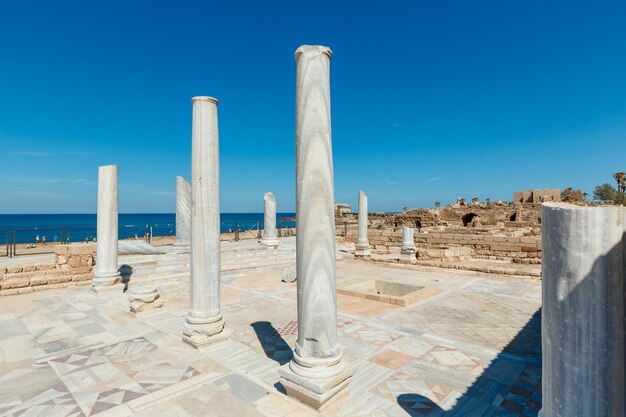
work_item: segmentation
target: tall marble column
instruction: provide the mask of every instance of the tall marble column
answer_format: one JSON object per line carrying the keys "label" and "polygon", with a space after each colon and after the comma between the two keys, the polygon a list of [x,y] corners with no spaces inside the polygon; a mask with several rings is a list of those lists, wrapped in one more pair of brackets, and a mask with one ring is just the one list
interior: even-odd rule
{"label": "tall marble column", "polygon": [[371,249],[368,240],[367,230],[368,228],[368,204],[366,195],[362,189],[359,193],[358,224],[358,238],[355,247],[355,257],[366,257],[371,255]]}
{"label": "tall marble column", "polygon": [[191,185],[183,178],[177,175],[176,180],[176,241],[173,247],[173,252],[178,253],[190,253],[191,235]]}
{"label": "tall marble column", "polygon": [[280,381],[288,394],[318,409],[346,387],[353,372],[343,358],[337,335],[335,226],[334,221],[334,189],[330,113],[330,65],[331,51],[328,47],[304,45],[298,48],[295,54],[297,62],[296,107],[296,206],[297,230],[296,239],[297,261],[297,278],[298,337],[292,361],[279,369]]}
{"label": "tall marble column", "polygon": [[544,203],[542,209],[542,397],[543,408],[539,414],[544,417],[624,417],[624,300],[624,249],[626,210],[619,207],[583,207],[562,203]]}
{"label": "tall marble column", "polygon": [[414,229],[403,225],[403,229],[400,257],[400,261],[405,262],[410,262],[415,260],[416,248],[414,241]]}
{"label": "tall marble column", "polygon": [[262,245],[275,248],[280,244],[276,234],[276,201],[273,193],[267,192],[264,196],[264,235],[260,242]]}
{"label": "tall marble column", "polygon": [[228,332],[225,328],[220,306],[220,225],[219,172],[219,139],[218,132],[217,99],[201,96],[192,98],[192,162],[191,185],[191,244],[190,267],[191,276],[190,291],[191,304],[183,329],[183,340],[196,347],[228,338]]}
{"label": "tall marble column", "polygon": [[98,176],[97,219],[97,247],[96,264],[94,268],[94,277],[92,281],[92,290],[97,294],[112,292],[122,292],[122,288],[117,285],[120,281],[120,274],[118,270],[118,165],[113,165],[99,166]]}

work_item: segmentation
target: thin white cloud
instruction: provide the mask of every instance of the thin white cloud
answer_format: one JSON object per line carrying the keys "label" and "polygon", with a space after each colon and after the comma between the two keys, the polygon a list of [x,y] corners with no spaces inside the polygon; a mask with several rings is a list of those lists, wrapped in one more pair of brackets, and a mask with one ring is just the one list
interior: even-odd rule
{"label": "thin white cloud", "polygon": [[427,182],[432,182],[441,180],[445,178],[446,177],[434,177],[430,178],[424,181]]}
{"label": "thin white cloud", "polygon": [[398,185],[398,182],[386,179],[383,179],[379,181],[386,184],[394,185]]}
{"label": "thin white cloud", "polygon": [[19,155],[26,156],[43,157],[50,156],[54,156],[54,154],[46,152],[32,151],[18,151],[20,152],[15,152]]}
{"label": "thin white cloud", "polygon": [[55,184],[59,183],[74,184],[87,185],[85,186],[95,185],[94,181],[84,178],[79,177],[69,178],[52,178],[34,177],[30,178],[24,177],[14,177],[9,181],[16,183],[23,183],[46,184]]}
{"label": "thin white cloud", "polygon": [[95,152],[74,151],[65,151],[61,153],[65,154],[63,155],[78,156],[93,156],[100,155],[99,153]]}
{"label": "thin white cloud", "polygon": [[16,191],[12,192],[13,195],[45,198],[54,198],[67,197],[67,195],[61,194],[55,192],[41,191]]}
{"label": "thin white cloud", "polygon": [[392,126],[400,128],[405,126],[405,125],[400,123],[394,122],[393,121]]}

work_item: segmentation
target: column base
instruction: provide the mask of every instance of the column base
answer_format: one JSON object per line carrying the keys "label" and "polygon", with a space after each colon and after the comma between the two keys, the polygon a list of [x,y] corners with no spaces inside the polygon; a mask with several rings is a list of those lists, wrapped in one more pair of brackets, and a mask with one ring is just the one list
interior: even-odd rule
{"label": "column base", "polygon": [[183,335],[182,340],[196,348],[203,347],[207,345],[228,339],[231,332],[224,327],[225,323],[220,313],[219,317],[206,319],[202,318],[195,318],[188,316],[183,328]]}
{"label": "column base", "polygon": [[371,255],[371,247],[368,243],[363,245],[357,243],[355,249],[354,257],[370,257]]}
{"label": "column base", "polygon": [[416,261],[416,251],[414,250],[401,250],[399,259],[401,263],[411,263],[415,261]]}
{"label": "column base", "polygon": [[[318,410],[334,401],[340,397],[340,393],[346,388],[352,376],[352,370],[344,361],[334,366],[339,366],[339,371],[337,374],[320,378],[300,375],[293,370],[298,370],[299,366],[293,361],[279,368],[280,382],[286,390],[287,395]],[[315,373],[315,368],[311,368],[306,371],[308,374]],[[320,372],[327,372],[328,368],[324,366]]]}
{"label": "column base", "polygon": [[264,246],[276,248],[279,246],[280,242],[277,238],[273,238],[267,239],[264,238],[259,241],[259,243]]}
{"label": "column base", "polygon": [[190,253],[191,247],[189,243],[185,243],[179,244],[180,243],[175,243],[172,248],[171,253],[180,254],[186,254]]}
{"label": "column base", "polygon": [[92,283],[91,289],[92,293],[93,293],[97,296],[119,295],[124,294],[125,284],[121,283],[115,283],[111,285],[93,285]]}

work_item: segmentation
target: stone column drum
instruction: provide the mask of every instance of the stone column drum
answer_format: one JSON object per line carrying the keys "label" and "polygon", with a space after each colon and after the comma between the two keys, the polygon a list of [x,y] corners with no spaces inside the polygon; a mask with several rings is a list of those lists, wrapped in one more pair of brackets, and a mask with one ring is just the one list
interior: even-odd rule
{"label": "stone column drum", "polygon": [[371,255],[371,248],[368,241],[367,228],[368,230],[368,204],[366,195],[362,189],[359,193],[358,224],[358,238],[355,247],[355,257],[367,257]]}
{"label": "stone column drum", "polygon": [[276,201],[273,193],[267,192],[264,196],[264,235],[260,242],[262,245],[270,247],[277,248],[279,244],[279,241],[276,234]]}
{"label": "stone column drum", "polygon": [[280,380],[288,395],[319,409],[346,386],[353,373],[343,358],[337,335],[336,300],[336,264],[334,210],[334,188],[330,116],[330,90],[329,79],[331,51],[328,47],[304,45],[298,48],[295,54],[297,63],[296,106],[296,213],[298,231],[296,235],[297,269],[298,336],[292,361],[279,369]]}
{"label": "stone column drum", "polygon": [[96,264],[94,268],[94,277],[92,281],[92,289],[97,295],[106,292],[122,292],[123,285],[114,285],[119,283],[121,278],[118,269],[118,165],[113,165],[99,166],[98,175],[97,222],[97,247]]}
{"label": "stone column drum", "polygon": [[190,253],[191,235],[191,185],[183,178],[177,175],[176,180],[176,241],[173,247],[173,252],[178,253]]}
{"label": "stone column drum", "polygon": [[217,106],[217,99],[202,96],[192,98],[193,115],[192,136],[191,213],[191,244],[190,267],[191,276],[190,289],[191,304],[183,330],[183,340],[195,347],[226,339],[228,335],[220,307],[220,214],[219,183],[219,148]]}
{"label": "stone column drum", "polygon": [[542,208],[542,400],[541,417],[624,417],[624,300],[624,238],[626,214],[622,207],[584,207],[561,203],[545,203]]}
{"label": "stone column drum", "polygon": [[415,260],[416,248],[414,241],[414,229],[403,225],[403,231],[400,256],[400,262],[410,262]]}

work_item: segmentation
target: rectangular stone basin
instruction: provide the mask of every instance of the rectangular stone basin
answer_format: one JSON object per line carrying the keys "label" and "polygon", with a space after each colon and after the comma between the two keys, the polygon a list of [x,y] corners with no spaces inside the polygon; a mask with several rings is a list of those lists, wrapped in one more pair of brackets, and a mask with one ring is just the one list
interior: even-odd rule
{"label": "rectangular stone basin", "polygon": [[426,287],[408,284],[379,280],[373,280],[359,284],[337,289],[337,293],[345,295],[352,296],[399,306],[407,306],[421,300],[441,292],[436,288]]}

